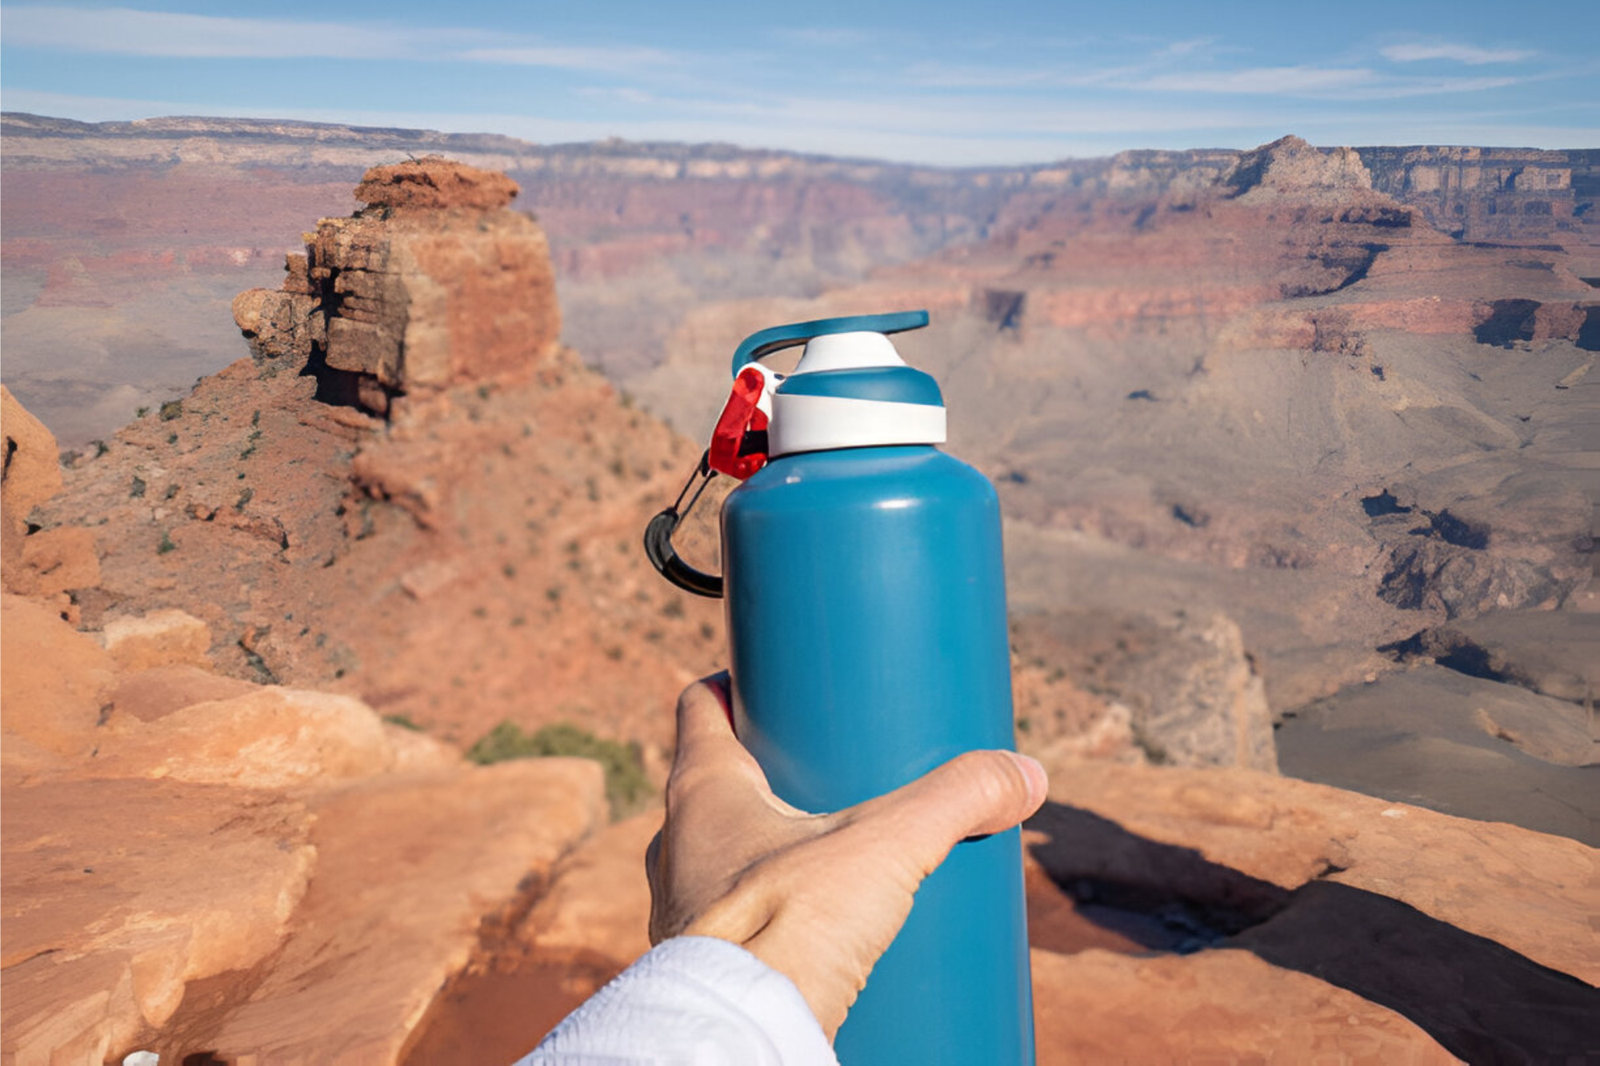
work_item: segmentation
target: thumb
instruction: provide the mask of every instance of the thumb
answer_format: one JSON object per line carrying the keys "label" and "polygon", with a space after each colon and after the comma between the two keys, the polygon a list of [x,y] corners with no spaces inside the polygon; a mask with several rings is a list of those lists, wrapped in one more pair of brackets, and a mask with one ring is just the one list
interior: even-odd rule
{"label": "thumb", "polygon": [[1015,752],[990,750],[964,753],[895,791],[842,812],[843,833],[866,836],[882,849],[894,853],[915,867],[919,881],[940,864],[955,844],[970,836],[991,834],[1010,829],[1037,810],[1045,799],[1049,779],[1038,761]]}

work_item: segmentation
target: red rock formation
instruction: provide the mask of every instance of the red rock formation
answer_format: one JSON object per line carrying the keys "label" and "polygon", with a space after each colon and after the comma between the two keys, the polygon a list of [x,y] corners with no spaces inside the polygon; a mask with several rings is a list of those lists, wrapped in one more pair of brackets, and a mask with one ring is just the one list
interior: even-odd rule
{"label": "red rock formation", "polygon": [[[40,536],[101,532],[105,581],[74,590],[90,624],[176,606],[209,625],[217,667],[241,678],[340,688],[467,747],[504,718],[530,730],[564,719],[659,753],[671,743],[671,696],[689,679],[717,667],[721,617],[714,604],[689,601],[655,576],[637,545],[642,519],[670,499],[696,453],[653,418],[620,406],[614,389],[554,342],[559,326],[544,258],[535,224],[504,209],[377,206],[325,225],[304,266],[292,256],[285,290],[243,293],[235,312],[260,341],[260,354],[200,383],[191,395],[130,425],[99,454],[78,461]],[[409,303],[376,302],[365,340],[427,334],[404,349],[482,353],[486,363],[434,384],[408,378],[383,421],[339,403],[338,376],[317,362],[342,358],[333,329],[325,352],[312,338],[316,299],[302,290],[331,291],[358,271],[334,249],[353,242],[389,257],[452,264],[433,275],[365,273],[374,284],[401,286]],[[399,169],[418,183],[445,175],[506,194],[501,178],[431,162]],[[435,302],[428,318],[417,309],[429,285]],[[491,344],[471,341],[478,329],[500,330]]]}
{"label": "red rock formation", "polygon": [[448,163],[440,157],[370,168],[354,191],[355,198],[371,206],[399,209],[456,209],[491,211],[507,207],[519,192],[518,186],[506,175]]}
{"label": "red rock formation", "polygon": [[22,407],[5,387],[0,385],[0,431],[3,435],[4,469],[0,477],[0,582],[6,591],[48,598],[66,618],[76,621],[77,612],[68,590],[98,585],[100,577],[93,533],[86,529],[40,530],[29,523],[30,512],[62,488],[59,457],[55,441],[47,428]]}
{"label": "red rock formation", "polygon": [[525,381],[554,350],[561,329],[546,239],[530,218],[506,210],[518,187],[505,176],[433,158],[370,169],[355,194],[369,206],[348,219],[323,219],[309,239],[304,260],[291,256],[282,292],[252,290],[234,300],[235,321],[263,354],[311,361],[327,393],[345,398],[381,415],[388,412],[391,397],[427,395],[463,383]]}

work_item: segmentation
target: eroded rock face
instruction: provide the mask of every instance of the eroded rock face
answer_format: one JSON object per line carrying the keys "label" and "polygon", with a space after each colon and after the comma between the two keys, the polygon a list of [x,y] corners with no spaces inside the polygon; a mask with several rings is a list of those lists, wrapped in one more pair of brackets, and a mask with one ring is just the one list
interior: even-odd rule
{"label": "eroded rock face", "polygon": [[62,483],[55,441],[47,428],[27,411],[4,386],[0,384],[0,433],[3,437],[3,473],[0,477],[0,489],[5,507],[13,522],[20,523],[28,511],[60,490]]}
{"label": "eroded rock face", "polygon": [[356,198],[372,206],[405,209],[437,209],[460,208],[488,211],[507,207],[520,191],[517,184],[504,174],[462,166],[434,157],[368,169],[355,191]]}
{"label": "eroded rock face", "polygon": [[309,236],[305,258],[290,256],[283,291],[251,290],[234,299],[234,319],[263,356],[308,360],[324,398],[385,414],[393,397],[425,395],[462,383],[526,380],[553,351],[561,329],[549,252],[543,232],[529,217],[506,209],[518,188],[507,176],[435,158],[370,169],[355,194],[369,205],[348,219],[323,219]]}
{"label": "eroded rock face", "polygon": [[317,820],[310,839],[318,852],[318,866],[291,923],[292,934],[253,990],[180,1008],[164,1030],[145,1043],[175,1061],[202,1048],[231,1061],[254,1055],[264,1062],[397,1062],[405,1043],[442,985],[473,958],[483,919],[519,905],[522,894],[545,882],[558,859],[605,820],[600,766],[584,760],[542,759],[408,777],[378,776],[346,790],[327,793],[311,805]]}
{"label": "eroded rock face", "polygon": [[[250,342],[254,353],[262,359],[303,359],[309,357],[313,344],[326,344],[326,317],[305,276],[305,255],[290,255],[289,277],[283,290],[252,289],[239,293],[232,302],[231,309],[235,323]],[[307,291],[291,290],[288,286],[304,284]]]}
{"label": "eroded rock face", "polygon": [[[716,604],[683,595],[661,580],[638,549],[639,518],[670,501],[700,452],[691,442],[628,403],[574,352],[560,347],[522,365],[529,375],[513,381],[496,377],[493,346],[473,344],[487,365],[445,388],[409,392],[382,417],[331,400],[307,350],[238,361],[165,408],[148,412],[66,471],[69,488],[38,516],[45,536],[100,537],[104,580],[77,591],[81,621],[96,630],[115,618],[180,608],[210,628],[212,668],[237,678],[354,695],[463,749],[506,719],[530,732],[562,720],[657,753],[671,746],[671,699],[684,683],[721,666],[721,618]],[[535,224],[504,209],[379,206],[339,225],[379,241],[451,243],[458,229],[486,242]],[[486,307],[470,295],[497,285],[538,285],[496,260],[467,263],[443,291],[447,321],[473,323]],[[398,336],[417,321],[411,305],[385,304],[382,322]],[[312,288],[310,269],[291,256],[289,289]],[[533,332],[553,337],[553,319]]]}
{"label": "eroded rock face", "polygon": [[1086,754],[1113,755],[1102,740],[1084,751],[1083,744],[1121,732],[1145,760],[1188,766],[1237,766],[1269,771],[1277,769],[1272,718],[1261,677],[1245,650],[1238,625],[1221,613],[1174,613],[1163,617],[1067,611],[1022,618],[1013,631],[1026,660],[1046,664],[1112,703],[1097,720],[1077,725],[1074,743],[1035,744],[1031,728],[1022,740],[1031,753],[1043,758]]}
{"label": "eroded rock face", "polygon": [[42,530],[29,523],[29,513],[61,490],[62,480],[57,443],[46,427],[27,411],[4,386],[0,386],[0,445],[3,449],[3,471],[0,475],[0,582],[6,591],[44,597],[55,603],[62,616],[76,620],[76,610],[67,590],[97,585],[100,578],[93,534],[87,530]]}
{"label": "eroded rock face", "polygon": [[7,775],[52,765],[56,758],[69,760],[85,757],[94,748],[94,735],[113,681],[114,660],[91,638],[76,631],[44,603],[7,593],[0,597],[0,620],[6,637],[0,646],[3,662],[0,671],[0,712],[4,735],[3,754]]}
{"label": "eroded rock face", "polygon": [[189,983],[230,971],[247,971],[282,943],[318,856],[309,839],[311,817],[301,802],[224,787],[129,779],[90,781],[64,775],[29,787],[5,786],[6,836],[4,847],[4,989],[7,1023],[0,1047],[17,1061],[107,1062],[110,1055],[133,1050],[141,1032],[168,1024]]}

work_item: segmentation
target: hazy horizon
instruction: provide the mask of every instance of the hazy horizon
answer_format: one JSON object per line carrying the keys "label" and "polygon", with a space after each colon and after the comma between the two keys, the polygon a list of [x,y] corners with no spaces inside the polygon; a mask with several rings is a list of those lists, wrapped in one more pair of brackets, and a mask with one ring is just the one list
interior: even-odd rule
{"label": "hazy horizon", "polygon": [[[544,150],[618,143],[642,147],[723,148],[750,153],[769,152],[840,161],[957,170],[971,170],[1044,168],[1064,163],[1088,163],[1109,159],[1122,153],[1175,152],[1249,151],[1289,136],[1301,136],[1297,131],[1288,130],[1266,141],[1241,147],[1216,144],[1194,144],[1172,148],[1157,148],[1138,144],[1096,155],[1073,155],[1044,159],[1030,159],[1007,164],[960,164],[920,163],[870,156],[757,146],[724,141],[648,140],[614,136],[586,140],[536,141],[491,129],[449,131],[423,127],[379,126],[331,119],[315,120],[269,115],[166,114],[134,119],[90,119],[64,114],[48,114],[4,107],[0,114],[94,125],[130,125],[185,121],[252,122],[348,129],[356,133],[435,134],[465,137],[506,137]],[[1339,144],[1321,143],[1303,137],[1316,148],[1327,150],[1345,147],[1359,149],[1390,148],[1467,148],[1539,151],[1600,151],[1600,146],[1565,144],[1549,146],[1509,143],[1425,142],[1401,143],[1356,142]]]}

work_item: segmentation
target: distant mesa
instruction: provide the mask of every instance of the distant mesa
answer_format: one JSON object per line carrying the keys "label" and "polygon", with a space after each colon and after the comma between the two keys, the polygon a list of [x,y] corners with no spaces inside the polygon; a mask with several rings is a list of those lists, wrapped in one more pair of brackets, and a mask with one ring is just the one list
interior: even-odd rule
{"label": "distant mesa", "polygon": [[1267,199],[1286,194],[1310,195],[1314,198],[1348,198],[1351,191],[1373,189],[1373,178],[1355,148],[1338,148],[1325,151],[1292,134],[1255,149],[1240,154],[1234,164],[1221,178],[1221,183],[1239,197],[1251,201]]}

